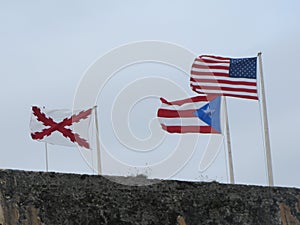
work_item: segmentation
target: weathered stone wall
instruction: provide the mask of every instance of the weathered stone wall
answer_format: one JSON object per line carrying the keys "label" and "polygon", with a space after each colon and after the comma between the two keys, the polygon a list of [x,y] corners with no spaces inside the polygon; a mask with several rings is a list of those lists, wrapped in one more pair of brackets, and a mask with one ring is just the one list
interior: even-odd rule
{"label": "weathered stone wall", "polygon": [[16,171],[8,170],[0,170],[0,224],[51,225],[69,224],[74,225],[93,225],[104,224],[127,225],[152,225],[185,224],[189,225],[200,224],[212,224],[233,225],[238,224],[257,225],[261,224],[272,225],[295,225],[300,224],[300,190],[291,188],[272,188],[264,187],[220,184],[215,182],[209,183],[199,183],[172,181],[163,181],[149,186],[127,186],[113,182],[106,178],[99,176]]}

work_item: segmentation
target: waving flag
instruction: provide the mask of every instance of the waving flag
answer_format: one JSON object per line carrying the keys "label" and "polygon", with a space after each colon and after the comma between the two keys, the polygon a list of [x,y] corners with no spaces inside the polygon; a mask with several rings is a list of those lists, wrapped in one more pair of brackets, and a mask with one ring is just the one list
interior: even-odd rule
{"label": "waving flag", "polygon": [[171,102],[170,102],[162,98],[160,99],[162,104],[157,113],[162,129],[170,133],[214,133],[218,134],[221,133],[220,118],[220,97],[216,97],[209,102],[207,96],[198,96],[190,98]]}
{"label": "waving flag", "polygon": [[[71,110],[50,110],[42,109],[36,106],[33,106],[30,124],[31,134],[32,139],[45,142],[52,144],[68,146],[74,146],[78,145],[85,148],[90,149],[89,139],[89,128],[92,115],[92,109],[78,111],[73,114]],[[81,133],[76,133],[73,128],[74,124],[76,124],[76,131]]]}
{"label": "waving flag", "polygon": [[191,69],[190,85],[193,90],[198,93],[210,95],[209,94],[228,96],[250,99],[258,100],[256,76],[257,72],[257,57],[249,58],[243,58],[237,59],[214,56],[203,55],[198,57],[195,59]]}

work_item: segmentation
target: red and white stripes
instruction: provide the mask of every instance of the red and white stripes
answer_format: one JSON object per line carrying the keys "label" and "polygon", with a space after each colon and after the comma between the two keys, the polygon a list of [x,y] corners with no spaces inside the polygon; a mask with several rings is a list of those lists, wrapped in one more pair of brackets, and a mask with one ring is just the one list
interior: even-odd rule
{"label": "red and white stripes", "polygon": [[243,98],[258,100],[257,90],[256,79],[245,78],[241,77],[233,77],[229,75],[230,67],[230,58],[221,57],[215,56],[208,56],[204,55],[198,57],[195,59],[191,69],[190,86],[195,92],[203,94],[204,93],[208,95],[211,94],[229,96]]}
{"label": "red and white stripes", "polygon": [[208,99],[207,96],[198,96],[194,97],[185,99],[177,101],[170,102],[162,98],[160,99],[162,104],[157,113],[162,129],[170,133],[220,133],[214,129],[198,118],[194,113],[198,109],[208,103]]}

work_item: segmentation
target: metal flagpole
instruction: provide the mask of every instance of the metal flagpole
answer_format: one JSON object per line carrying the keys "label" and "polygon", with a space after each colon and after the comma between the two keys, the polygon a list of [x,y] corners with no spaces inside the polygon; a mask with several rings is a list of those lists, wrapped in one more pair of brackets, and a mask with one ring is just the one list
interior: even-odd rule
{"label": "metal flagpole", "polygon": [[45,150],[46,164],[46,172],[48,172],[48,151],[47,144],[45,141]]}
{"label": "metal flagpole", "polygon": [[267,167],[268,173],[268,180],[269,186],[274,186],[273,176],[272,165],[271,154],[270,145],[269,132],[267,114],[266,102],[264,84],[263,77],[262,58],[262,54],[260,51],[258,54],[259,65],[260,77],[261,94],[262,114],[263,120],[264,138],[264,142],[266,154]]}
{"label": "metal flagpole", "polygon": [[102,174],[101,163],[100,145],[99,136],[98,119],[97,112],[97,106],[95,106],[93,107],[94,111],[95,119],[96,137],[96,141],[97,153],[97,165],[98,175],[101,175]]}
{"label": "metal flagpole", "polygon": [[[46,165],[46,172],[48,172],[48,153],[47,142],[45,142],[45,151]],[[43,109],[45,109],[45,106],[43,106]]]}
{"label": "metal flagpole", "polygon": [[228,153],[228,161],[229,169],[230,179],[230,183],[233,184],[235,183],[234,174],[233,166],[232,153],[231,148],[230,133],[229,128],[228,115],[227,110],[226,97],[223,97],[224,105],[225,116],[226,124],[225,134],[226,142],[226,146]]}

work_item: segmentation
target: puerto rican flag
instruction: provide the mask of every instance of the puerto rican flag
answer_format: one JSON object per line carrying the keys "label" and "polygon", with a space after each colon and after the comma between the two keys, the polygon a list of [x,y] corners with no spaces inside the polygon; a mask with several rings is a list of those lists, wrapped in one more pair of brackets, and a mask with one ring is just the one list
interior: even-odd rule
{"label": "puerto rican flag", "polygon": [[162,129],[170,133],[198,133],[217,134],[221,134],[220,115],[220,109],[221,97],[211,96],[198,96],[194,97],[170,102],[163,98],[160,98],[162,104],[157,113]]}

